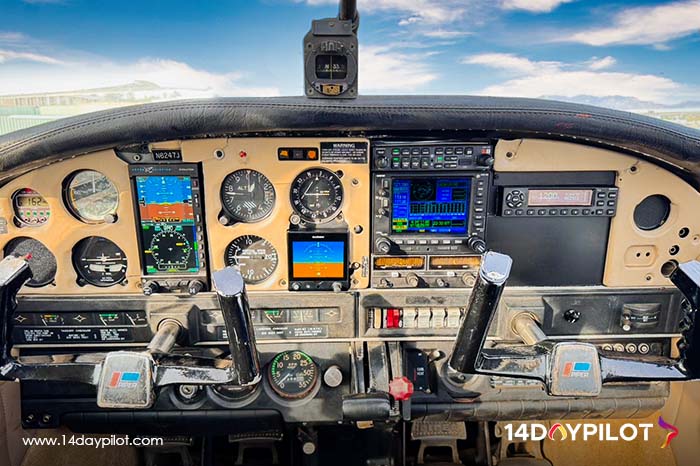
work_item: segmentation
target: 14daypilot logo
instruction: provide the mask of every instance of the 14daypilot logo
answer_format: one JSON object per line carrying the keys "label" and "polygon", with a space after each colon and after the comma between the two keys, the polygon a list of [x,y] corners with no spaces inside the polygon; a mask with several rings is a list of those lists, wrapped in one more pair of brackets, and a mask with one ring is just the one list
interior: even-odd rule
{"label": "14daypilot logo", "polygon": [[[637,424],[627,423],[616,429],[609,423],[567,423],[563,424],[557,422],[548,429],[545,425],[537,423],[520,424],[516,429],[512,423],[503,426],[509,441],[517,440],[524,441],[540,441],[546,438],[563,441],[569,439],[573,441],[580,439],[586,441],[590,440],[611,441],[633,441],[640,437],[645,441],[649,441],[649,432],[655,425],[650,423],[641,423]],[[658,426],[668,432],[660,448],[667,448],[673,439],[679,434],[679,430],[673,425],[667,422],[660,416],[658,420]]]}

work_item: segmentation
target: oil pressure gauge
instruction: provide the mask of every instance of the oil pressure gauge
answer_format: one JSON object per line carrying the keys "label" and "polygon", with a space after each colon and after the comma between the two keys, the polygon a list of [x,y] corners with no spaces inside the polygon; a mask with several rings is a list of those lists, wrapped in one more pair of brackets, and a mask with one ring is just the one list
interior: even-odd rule
{"label": "oil pressure gauge", "polygon": [[312,358],[304,352],[296,350],[282,352],[276,355],[268,366],[268,382],[274,393],[283,399],[288,400],[297,400],[305,398],[312,394],[318,389],[319,383],[319,371],[318,367]]}

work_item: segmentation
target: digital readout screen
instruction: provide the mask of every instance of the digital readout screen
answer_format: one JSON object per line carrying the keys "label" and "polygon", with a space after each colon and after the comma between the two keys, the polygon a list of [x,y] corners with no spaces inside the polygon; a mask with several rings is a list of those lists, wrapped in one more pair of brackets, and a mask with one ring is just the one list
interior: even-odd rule
{"label": "digital readout screen", "polygon": [[467,228],[471,182],[470,178],[414,178],[412,179],[394,179],[392,185],[392,233],[398,233],[467,234]]}
{"label": "digital readout screen", "polygon": [[311,280],[341,280],[345,278],[346,270],[345,243],[342,241],[301,241],[295,240],[291,242],[292,248],[292,280],[304,279]]}
{"label": "digital readout screen", "polygon": [[199,272],[199,247],[192,200],[192,179],[188,176],[137,176],[135,180],[139,211],[142,252],[142,260],[145,274],[178,274]]}
{"label": "digital readout screen", "polygon": [[591,206],[593,195],[593,190],[557,189],[543,190],[545,189],[537,190],[530,189],[528,196],[528,206]]}

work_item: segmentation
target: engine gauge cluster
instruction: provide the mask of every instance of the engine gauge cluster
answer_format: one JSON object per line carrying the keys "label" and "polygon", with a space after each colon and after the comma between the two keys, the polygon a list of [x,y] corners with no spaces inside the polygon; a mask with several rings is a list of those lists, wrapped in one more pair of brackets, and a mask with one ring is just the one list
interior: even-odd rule
{"label": "engine gauge cluster", "polygon": [[12,203],[15,216],[15,221],[18,226],[23,226],[34,227],[43,225],[49,220],[51,213],[51,209],[48,203],[43,196],[36,191],[30,188],[22,188],[14,193],[12,197]]}

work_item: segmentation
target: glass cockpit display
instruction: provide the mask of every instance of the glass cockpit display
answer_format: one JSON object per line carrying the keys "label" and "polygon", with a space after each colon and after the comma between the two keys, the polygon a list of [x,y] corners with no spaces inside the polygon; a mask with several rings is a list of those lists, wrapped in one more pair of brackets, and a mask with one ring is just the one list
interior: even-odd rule
{"label": "glass cockpit display", "polygon": [[166,274],[194,274],[200,272],[200,240],[198,235],[193,193],[193,177],[179,174],[150,174],[146,176],[135,175],[135,182],[138,206],[140,236],[142,251],[142,262],[145,275]]}
{"label": "glass cockpit display", "polygon": [[393,233],[427,233],[457,235],[467,233],[471,187],[471,178],[399,178],[393,180],[392,185],[393,198],[391,214],[392,220],[391,229]]}

